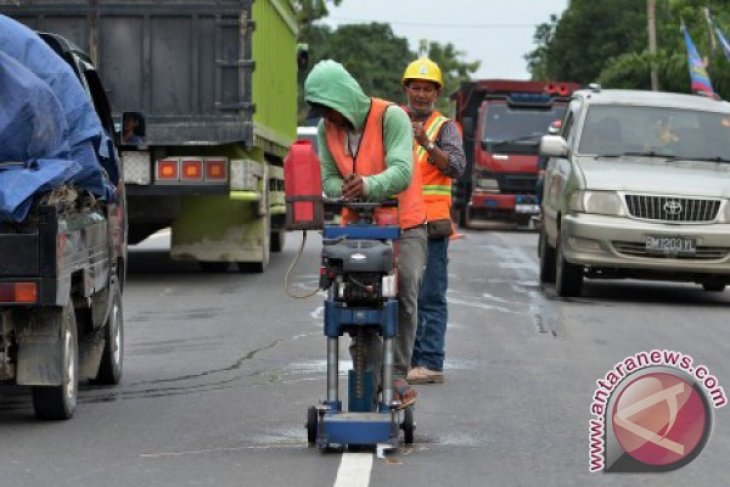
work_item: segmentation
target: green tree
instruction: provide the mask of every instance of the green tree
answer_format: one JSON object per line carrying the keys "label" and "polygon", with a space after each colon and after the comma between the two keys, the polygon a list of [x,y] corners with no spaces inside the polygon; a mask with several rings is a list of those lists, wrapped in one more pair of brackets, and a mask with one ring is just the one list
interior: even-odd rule
{"label": "green tree", "polygon": [[438,104],[438,109],[444,113],[449,113],[450,109],[449,95],[457,90],[462,81],[467,81],[471,79],[471,75],[477,71],[480,65],[480,61],[467,62],[461,60],[465,52],[456,49],[454,45],[449,43],[443,45],[437,42],[429,42],[428,57],[433,61],[438,64],[442,71],[444,79],[444,86]]}
{"label": "green tree", "polygon": [[650,67],[655,66],[659,74],[660,88],[667,91],[688,92],[690,87],[685,46],[680,30],[680,23],[682,18],[700,52],[708,57],[711,76],[716,92],[730,96],[730,64],[720,50],[710,53],[710,36],[702,8],[709,5],[718,26],[730,28],[730,7],[725,0],[669,0],[657,2],[657,34],[658,52],[654,57],[647,52],[647,29],[646,2],[634,0],[607,0],[600,2],[585,0],[572,0],[568,8],[559,19],[538,26],[534,36],[537,48],[525,56],[532,78],[556,78],[586,83],[598,80],[604,87],[650,89]]}
{"label": "green tree", "polygon": [[[416,59],[417,55],[409,49],[407,39],[394,34],[390,25],[381,23],[343,25],[334,30],[325,25],[313,24],[307,31],[306,41],[309,46],[310,66],[323,59],[332,59],[342,63],[345,67],[358,81],[365,92],[370,96],[376,96],[396,102],[402,102],[404,97],[401,81],[403,72],[408,63]],[[448,94],[456,88],[461,81],[469,79],[470,75],[478,69],[479,62],[466,62],[461,60],[463,53],[450,43],[443,45],[435,41],[429,44],[428,55],[442,68],[445,80],[445,88],[438,108],[448,112]],[[307,109],[306,104],[301,96],[299,108],[300,122],[305,117]],[[303,94],[303,82],[307,73],[300,75],[300,94]]]}

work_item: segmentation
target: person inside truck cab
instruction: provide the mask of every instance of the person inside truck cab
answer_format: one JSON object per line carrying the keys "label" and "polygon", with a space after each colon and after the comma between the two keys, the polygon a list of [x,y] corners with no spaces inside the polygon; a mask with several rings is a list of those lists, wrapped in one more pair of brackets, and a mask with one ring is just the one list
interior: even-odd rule
{"label": "person inside truck cab", "polygon": [[451,191],[452,181],[463,173],[466,162],[460,131],[454,122],[436,110],[435,106],[443,86],[443,77],[440,67],[428,58],[420,58],[407,66],[402,77],[408,112],[411,118],[414,137],[414,164],[420,167],[422,179],[422,190],[427,213],[428,254],[426,267],[418,301],[418,323],[410,370],[407,376],[409,383],[442,383],[444,379],[443,366],[445,354],[445,338],[448,316],[446,295],[448,284],[448,250],[449,238],[453,231],[451,216]]}
{"label": "person inside truck cab", "polygon": [[126,145],[138,145],[143,144],[144,140],[141,134],[143,133],[143,120],[139,113],[135,112],[128,112],[124,114],[123,121],[122,143]]}
{"label": "person inside truck cab", "polygon": [[[324,60],[315,65],[305,80],[305,99],[311,108],[308,118],[323,117],[318,126],[319,154],[321,161],[323,190],[327,196],[358,200],[381,201],[397,195],[400,232],[398,262],[398,335],[395,341],[393,380],[394,397],[405,407],[416,401],[417,393],[406,381],[417,325],[417,303],[427,253],[426,213],[421,190],[421,178],[419,168],[413,162],[413,134],[409,118],[403,109],[388,101],[367,96],[356,81],[341,64],[331,60]],[[374,370],[380,370],[382,362],[380,337],[368,333],[368,365]],[[382,374],[376,373],[375,377],[377,382]]]}

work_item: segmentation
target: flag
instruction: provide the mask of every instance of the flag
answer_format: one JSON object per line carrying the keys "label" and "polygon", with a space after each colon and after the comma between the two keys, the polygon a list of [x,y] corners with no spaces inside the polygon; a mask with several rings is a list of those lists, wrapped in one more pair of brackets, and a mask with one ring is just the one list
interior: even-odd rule
{"label": "flag", "polygon": [[691,38],[689,33],[683,22],[682,25],[682,31],[684,35],[688,58],[688,64],[691,81],[691,92],[706,95],[710,97],[714,97],[714,91],[703,61],[699,54],[695,45]]}
{"label": "flag", "polygon": [[715,30],[714,24],[711,13],[709,8],[705,7],[704,10],[706,20],[708,27],[708,37],[710,49],[710,57],[714,56],[717,48],[717,45],[715,37],[712,32]]}
{"label": "flag", "polygon": [[716,28],[717,37],[725,55],[730,62],[730,43],[726,37],[720,29],[721,28]]}

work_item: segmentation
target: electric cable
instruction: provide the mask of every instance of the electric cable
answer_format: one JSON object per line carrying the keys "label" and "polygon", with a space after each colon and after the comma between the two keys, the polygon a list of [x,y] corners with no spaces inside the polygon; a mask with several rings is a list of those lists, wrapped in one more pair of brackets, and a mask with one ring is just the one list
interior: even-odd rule
{"label": "electric cable", "polygon": [[290,290],[290,277],[293,270],[296,266],[300,259],[303,253],[307,238],[307,232],[305,229],[303,232],[302,242],[299,250],[295,258],[289,266],[285,278],[285,291],[287,294],[289,296],[296,299],[305,299],[313,296],[318,293],[320,289],[319,286],[314,290],[303,295],[297,295],[293,294]]}

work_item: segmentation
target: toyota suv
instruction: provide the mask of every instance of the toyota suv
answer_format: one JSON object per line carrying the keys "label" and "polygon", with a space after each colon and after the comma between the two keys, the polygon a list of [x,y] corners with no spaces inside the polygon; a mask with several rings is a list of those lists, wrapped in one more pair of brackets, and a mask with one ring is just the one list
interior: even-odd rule
{"label": "toyota suv", "polygon": [[543,283],[554,282],[559,296],[581,295],[584,278],[630,278],[684,281],[699,283],[708,291],[722,291],[730,281],[730,103],[698,96],[645,91],[603,90],[595,84],[589,89],[575,92],[564,118],[560,135],[548,135],[541,138],[540,152],[549,158],[542,205],[543,221],[539,239],[540,279]]}

